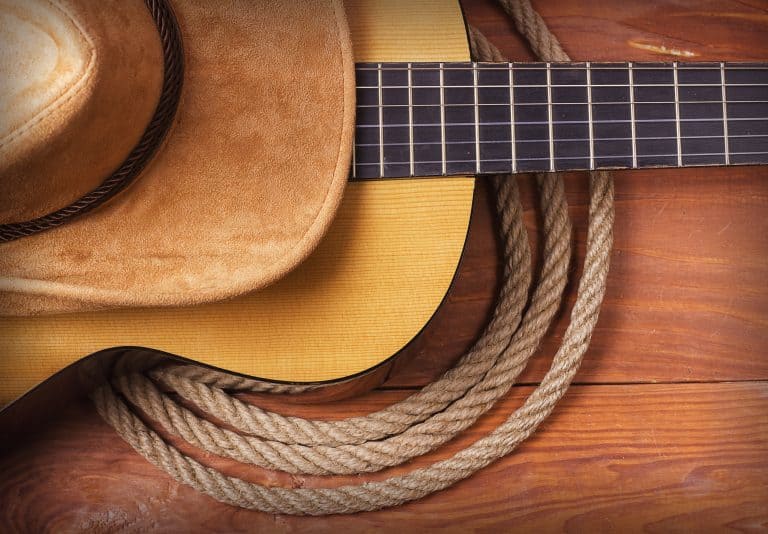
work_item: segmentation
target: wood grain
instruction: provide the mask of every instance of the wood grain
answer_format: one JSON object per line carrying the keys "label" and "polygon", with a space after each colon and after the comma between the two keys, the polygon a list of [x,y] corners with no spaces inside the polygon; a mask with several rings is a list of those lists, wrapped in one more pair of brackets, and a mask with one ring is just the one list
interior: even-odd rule
{"label": "wood grain", "polygon": [[344,4],[349,23],[354,55],[357,62],[440,61],[468,61],[469,49],[460,4],[443,0],[392,0],[373,2],[366,0],[346,0]]}
{"label": "wood grain", "polygon": [[[768,171],[762,168],[632,171],[615,173],[616,221],[608,289],[591,345],[576,380],[581,383],[731,380],[768,379],[768,324]],[[490,310],[498,281],[498,265],[494,257],[493,217],[485,212],[489,203],[486,188],[478,190],[470,235],[459,279],[427,331],[395,365],[397,370],[386,384],[391,387],[414,387],[432,380],[468,348],[482,324],[477,318]],[[526,383],[537,382],[543,375],[569,321],[568,313],[575,293],[573,284],[580,274],[587,223],[588,184],[585,175],[569,174],[565,180],[577,251],[567,301],[552,330],[520,380]],[[520,177],[529,234],[537,252],[540,228],[534,179]]]}
{"label": "wood grain", "polygon": [[[348,517],[293,518],[255,513],[223,506],[171,481],[131,451],[99,418],[86,400],[48,404],[47,423],[29,426],[26,437],[0,454],[0,522],[9,532],[72,531],[239,531],[322,532],[407,531],[435,529],[488,532],[541,531],[759,532],[768,530],[768,290],[768,169],[756,168],[617,172],[616,238],[607,297],[589,352],[573,386],[542,429],[508,457],[445,492],[397,509]],[[570,53],[577,59],[674,59],[652,50],[677,49],[697,52],[696,59],[768,59],[768,5],[765,1],[629,0],[620,3],[595,0],[533,0]],[[498,279],[498,253],[488,192],[481,180],[475,198],[469,239],[458,277],[446,303],[389,377],[385,387],[358,398],[326,404],[297,405],[282,398],[258,398],[259,404],[288,413],[336,418],[367,412],[404,397],[448,367],[477,336],[492,304]],[[529,51],[491,0],[464,0],[467,18],[492,38],[513,59],[531,58]],[[566,187],[575,229],[574,280],[579,272],[585,239],[587,184],[584,174],[566,175]],[[445,455],[498,423],[531,389],[520,385],[467,435],[450,444]],[[568,305],[522,380],[536,384],[550,360],[567,320]],[[520,177],[530,236],[536,241],[538,224],[533,179]],[[246,477],[276,477],[205,457],[205,461]],[[287,481],[292,484],[321,483],[305,478]],[[630,40],[653,46],[638,49]],[[573,283],[566,290],[571,299],[575,289]]]}
{"label": "wood grain", "polygon": [[[574,386],[557,410],[536,435],[513,454],[445,492],[391,510],[348,517],[296,518],[246,512],[224,505],[177,484],[141,458],[100,420],[86,401],[70,406],[59,419],[29,437],[25,447],[0,458],[0,522],[11,531],[57,532],[72,531],[106,532],[143,530],[201,532],[210,530],[233,532],[264,530],[330,532],[342,528],[346,531],[446,528],[456,532],[471,528],[483,531],[640,531],[695,530],[706,525],[710,531],[728,527],[756,531],[768,526],[768,383],[727,384]],[[531,391],[531,387],[519,387],[467,433],[440,452],[416,460],[409,465],[366,477],[375,480],[443,458],[488,432]],[[351,404],[285,406],[274,400],[265,404],[301,416],[336,418],[376,410],[404,396],[402,391],[369,393]],[[247,480],[307,487],[336,485],[356,480],[343,476],[333,482],[317,477],[285,477],[205,456],[204,461]]]}
{"label": "wood grain", "polygon": [[[606,297],[592,342],[576,381],[583,383],[768,379],[768,320],[768,171],[767,167],[645,170],[615,172],[617,209],[614,247]],[[768,2],[687,2],[662,0],[607,3],[596,0],[582,2],[549,0],[534,2],[573,59],[671,61],[687,58],[653,51],[684,49],[692,53],[691,60],[764,60],[768,55]],[[398,361],[388,387],[414,387],[432,380],[454,362],[471,343],[480,327],[473,317],[490,311],[499,279],[493,217],[484,212],[493,204],[477,197],[461,276],[427,334],[418,339],[412,352]],[[533,55],[493,0],[463,1],[468,22],[481,29],[511,60],[533,60]],[[574,278],[579,276],[586,232],[587,178],[581,173],[568,173],[565,178],[577,252],[573,268]],[[520,379],[528,384],[537,381],[544,373],[566,327],[575,286],[569,286],[567,303],[537,356]],[[520,175],[529,233],[536,251],[539,225],[534,180]],[[652,50],[633,47],[634,41],[652,45]],[[479,189],[477,196],[487,195],[487,189]]]}

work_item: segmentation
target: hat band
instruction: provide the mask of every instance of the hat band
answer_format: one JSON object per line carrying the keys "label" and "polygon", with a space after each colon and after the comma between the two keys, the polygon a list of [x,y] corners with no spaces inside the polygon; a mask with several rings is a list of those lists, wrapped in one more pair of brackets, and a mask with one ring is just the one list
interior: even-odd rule
{"label": "hat band", "polygon": [[67,206],[32,220],[0,225],[0,242],[8,242],[56,227],[99,206],[129,185],[138,175],[150,160],[165,137],[173,121],[179,102],[183,80],[184,65],[181,37],[176,19],[171,8],[166,0],[144,0],[157,28],[162,45],[164,74],[161,95],[153,116],[137,145],[133,149],[119,168],[102,182],[99,186]]}

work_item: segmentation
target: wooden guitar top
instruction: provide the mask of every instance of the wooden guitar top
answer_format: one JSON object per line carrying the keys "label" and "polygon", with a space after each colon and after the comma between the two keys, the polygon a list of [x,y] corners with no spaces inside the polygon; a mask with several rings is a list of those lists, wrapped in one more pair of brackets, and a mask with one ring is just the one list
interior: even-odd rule
{"label": "wooden guitar top", "polygon": [[[121,310],[26,318],[0,318],[0,407],[71,363],[94,352],[111,347],[138,346],[156,349],[226,370],[271,380],[294,382],[333,381],[362,373],[394,355],[419,333],[441,303],[451,283],[464,247],[475,181],[467,176],[441,179],[410,179],[349,183],[336,222],[313,255],[296,270],[270,288],[230,301],[190,308]],[[465,27],[458,3],[439,0],[371,2],[349,0],[346,5],[356,61],[463,61],[469,58]]]}

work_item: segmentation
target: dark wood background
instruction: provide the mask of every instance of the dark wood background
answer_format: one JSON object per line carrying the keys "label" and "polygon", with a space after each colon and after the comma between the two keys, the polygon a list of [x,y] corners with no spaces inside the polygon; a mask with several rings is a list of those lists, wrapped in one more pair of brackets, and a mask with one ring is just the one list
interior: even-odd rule
{"label": "dark wood background", "polygon": [[[0,530],[30,532],[159,530],[169,532],[274,530],[326,532],[438,528],[489,531],[611,531],[768,531],[768,167],[617,172],[615,245],[606,298],[593,342],[575,383],[549,420],[512,455],[440,494],[396,509],[347,517],[296,518],[248,512],[217,503],[173,481],[134,453],[99,417],[86,399],[48,403],[46,423],[29,425],[25,438],[0,457]],[[573,58],[585,60],[768,60],[768,2],[759,0],[623,0],[541,0],[534,2]],[[379,389],[357,398],[322,404],[288,404],[282,399],[257,397],[262,406],[306,416],[336,418],[369,412],[401,398],[436,377],[468,347],[483,325],[498,282],[498,255],[487,187],[479,181],[470,239],[458,279],[444,307]],[[522,401],[546,370],[567,322],[569,300],[551,334],[511,394],[466,434],[441,451],[407,465],[365,478],[380,479],[447,456],[495,426]],[[464,0],[467,19],[487,34],[509,57],[522,61],[533,57],[491,0]],[[586,227],[587,177],[574,173],[565,178],[578,251],[573,273],[578,277]],[[310,486],[330,483],[310,477],[282,477],[210,457],[204,460],[244,479]],[[536,193],[531,177],[520,177],[531,238],[537,239]]]}

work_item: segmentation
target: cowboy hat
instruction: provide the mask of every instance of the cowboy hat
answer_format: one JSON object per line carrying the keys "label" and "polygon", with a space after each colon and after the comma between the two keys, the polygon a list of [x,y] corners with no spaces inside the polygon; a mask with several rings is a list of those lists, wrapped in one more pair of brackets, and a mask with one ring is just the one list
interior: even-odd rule
{"label": "cowboy hat", "polygon": [[152,0],[0,0],[0,242],[0,315],[22,315],[127,306],[176,306],[218,300],[262,288],[296,266],[314,249],[332,220],[346,184],[352,143],[354,86],[351,47],[340,1]]}

